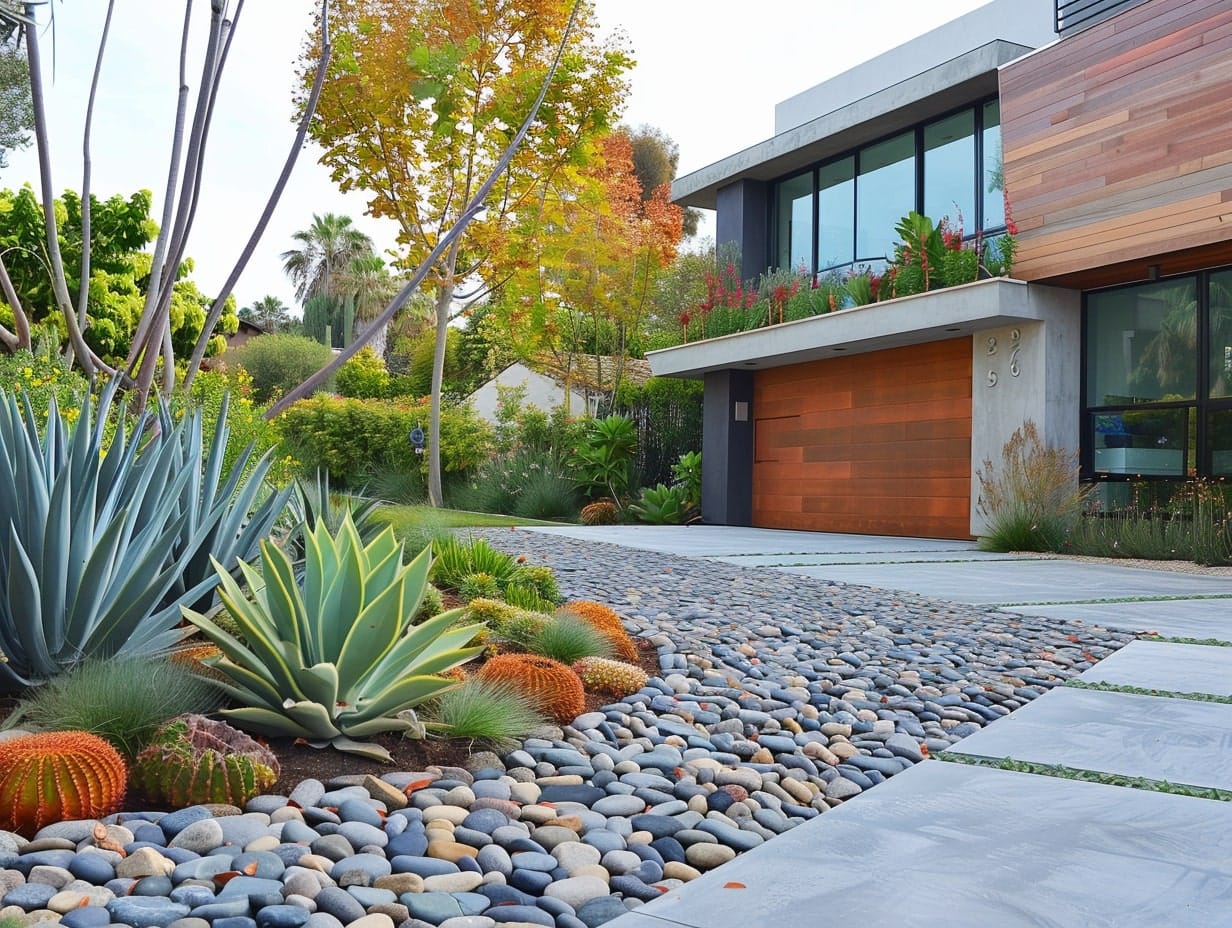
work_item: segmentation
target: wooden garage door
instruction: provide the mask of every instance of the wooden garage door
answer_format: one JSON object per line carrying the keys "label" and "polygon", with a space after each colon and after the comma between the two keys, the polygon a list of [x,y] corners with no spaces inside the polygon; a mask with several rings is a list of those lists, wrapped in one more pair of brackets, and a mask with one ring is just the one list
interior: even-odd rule
{"label": "wooden garage door", "polygon": [[969,538],[972,345],[968,337],[759,371],[754,383],[755,455],[753,474],[753,524],[761,527],[926,537]]}

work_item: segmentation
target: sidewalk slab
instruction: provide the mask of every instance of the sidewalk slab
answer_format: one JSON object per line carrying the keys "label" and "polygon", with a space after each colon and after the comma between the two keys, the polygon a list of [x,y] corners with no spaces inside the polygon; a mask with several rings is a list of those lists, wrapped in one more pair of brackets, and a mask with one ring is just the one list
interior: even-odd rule
{"label": "sidewalk slab", "polygon": [[823,565],[875,566],[883,564],[890,565],[933,562],[960,563],[983,561],[1022,561],[1039,559],[990,552],[955,550],[927,551],[880,552],[846,552],[819,554],[747,554],[715,556],[708,559],[749,567],[789,567]]}
{"label": "sidewalk slab", "polygon": [[1183,637],[1232,641],[1232,599],[1193,599],[1137,602],[1089,603],[1008,607],[1008,611],[1022,614],[1079,620],[1089,624],[1138,632],[1154,631],[1163,636]]}
{"label": "sidewalk slab", "polygon": [[1232,647],[1211,646],[1147,641],[1134,641],[1107,657],[1080,675],[1079,679],[1086,682],[1105,683],[1181,693],[1199,693],[1218,696],[1232,696]]}
{"label": "sidewalk slab", "polygon": [[1038,928],[1046,925],[1091,928],[1158,928],[1162,924],[1182,924],[1189,928],[1227,928],[1232,890],[1232,804],[1013,772],[928,761],[904,772],[869,791],[608,924],[608,928],[741,928],[838,923],[884,928],[908,925],[944,925],[950,928]]}
{"label": "sidewalk slab", "polygon": [[1074,602],[1154,596],[1232,595],[1232,579],[1071,561],[1037,560],[1002,562],[845,566],[782,568],[787,571],[821,579],[912,592],[934,598],[980,605]]}
{"label": "sidewalk slab", "polygon": [[1058,765],[1187,785],[1232,790],[1232,705],[1059,687],[957,743],[951,750],[963,754]]}

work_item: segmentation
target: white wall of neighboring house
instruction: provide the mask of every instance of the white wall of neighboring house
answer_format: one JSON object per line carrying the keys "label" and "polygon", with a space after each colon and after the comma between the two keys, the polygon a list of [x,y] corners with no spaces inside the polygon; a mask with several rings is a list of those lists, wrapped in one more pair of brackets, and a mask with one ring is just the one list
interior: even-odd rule
{"label": "white wall of neighboring house", "polygon": [[[468,399],[480,417],[491,423],[497,423],[496,413],[499,396],[497,387],[511,387],[526,386],[523,406],[535,406],[547,412],[564,404],[566,400],[564,388],[552,378],[534,371],[517,361],[477,389]],[[588,411],[586,397],[582,391],[574,389],[570,391],[568,406],[570,414],[576,416],[585,415]]]}

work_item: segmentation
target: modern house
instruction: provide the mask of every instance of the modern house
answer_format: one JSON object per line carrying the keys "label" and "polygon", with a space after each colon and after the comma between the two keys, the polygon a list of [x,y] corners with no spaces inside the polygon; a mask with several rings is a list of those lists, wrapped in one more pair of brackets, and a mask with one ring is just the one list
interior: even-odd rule
{"label": "modern house", "polygon": [[1018,231],[1014,274],[657,351],[649,356],[654,374],[705,379],[703,510],[707,521],[722,524],[943,537],[970,537],[981,530],[976,474],[1025,420],[1032,420],[1047,443],[1079,452],[1083,480],[1097,480],[1107,502],[1118,501],[1135,481],[1232,476],[1232,0],[994,0],[969,14],[777,105],[774,137],[675,181],[676,202],[716,210],[717,243],[735,243],[746,279],[768,269],[802,267],[815,274],[877,265],[892,254],[895,222],[910,209],[937,218],[961,214],[966,235],[996,236],[1007,228],[1006,202]]}

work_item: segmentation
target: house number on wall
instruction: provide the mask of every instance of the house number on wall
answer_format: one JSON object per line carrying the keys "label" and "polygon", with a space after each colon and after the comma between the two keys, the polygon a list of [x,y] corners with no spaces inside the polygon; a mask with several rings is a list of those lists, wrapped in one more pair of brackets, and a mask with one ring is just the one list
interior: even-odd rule
{"label": "house number on wall", "polygon": [[[1010,358],[1009,371],[1012,377],[1018,377],[1021,372],[1019,360],[1021,351],[1021,331],[1016,328],[1010,331]],[[991,358],[998,353],[998,342],[996,336],[988,336],[986,343],[986,355]],[[989,389],[998,385],[999,377],[997,370],[990,367],[987,373],[986,382]]]}

